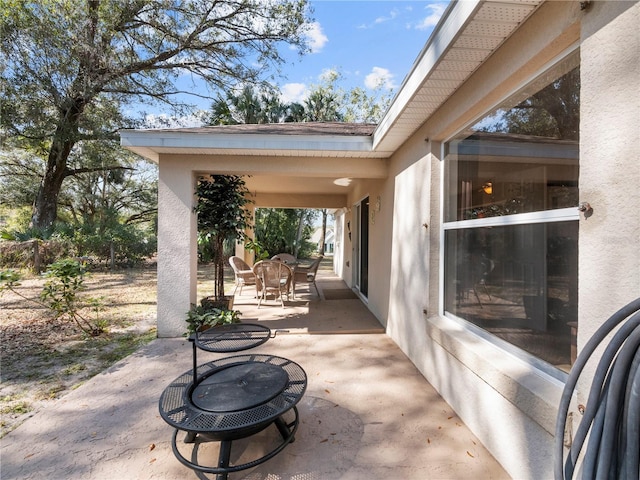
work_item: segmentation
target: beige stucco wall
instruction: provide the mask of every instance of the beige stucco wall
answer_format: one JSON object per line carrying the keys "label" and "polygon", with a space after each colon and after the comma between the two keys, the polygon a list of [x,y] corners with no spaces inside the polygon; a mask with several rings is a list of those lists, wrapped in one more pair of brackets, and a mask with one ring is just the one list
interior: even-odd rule
{"label": "beige stucco wall", "polygon": [[[640,65],[640,3],[627,10],[629,4],[620,2],[595,2],[590,13],[583,19],[581,59],[581,95],[584,100],[581,107],[580,144],[580,200],[589,202],[594,209],[593,216],[581,222],[579,242],[579,276],[580,280],[579,301],[580,325],[578,333],[578,347],[582,347],[601,323],[623,305],[640,296],[640,222],[637,214],[640,210]],[[600,28],[603,22],[608,22],[605,28]]]}
{"label": "beige stucco wall", "polygon": [[186,312],[190,309],[190,305],[196,301],[196,291],[197,273],[196,218],[193,212],[194,200],[194,177],[191,169],[185,168],[183,163],[178,159],[161,161],[159,170],[158,215],[158,303],[157,308],[159,337],[177,337],[186,332]]}
{"label": "beige stucco wall", "polygon": [[[350,208],[344,215],[345,221],[345,227],[343,231],[342,242],[344,246],[344,259],[342,277],[349,286],[355,286],[354,279],[354,260],[356,237],[355,233],[356,213],[355,205],[368,196],[370,202],[369,213],[369,246],[368,297],[362,297],[372,312],[385,326],[389,299],[389,265],[391,260],[389,256],[391,235],[390,228],[393,212],[393,193],[389,190],[388,183],[380,180],[356,180],[353,184],[348,197],[348,204]],[[349,239],[346,222],[351,222],[352,238]],[[380,209],[376,209],[379,201]]]}
{"label": "beige stucco wall", "polygon": [[563,383],[468,330],[464,325],[441,316],[440,291],[442,229],[440,223],[441,187],[441,143],[477,118],[581,41],[582,62],[581,155],[580,197],[594,206],[594,215],[588,220],[580,219],[579,310],[579,345],[616,309],[640,294],[640,261],[638,251],[640,220],[634,213],[640,207],[638,193],[640,161],[638,151],[640,129],[637,87],[640,83],[638,68],[638,4],[634,2],[594,2],[588,11],[581,11],[579,2],[549,2],[543,5],[393,157],[386,189],[393,189],[394,199],[389,272],[381,271],[381,281],[390,278],[387,331],[514,478],[552,478],[555,418]]}

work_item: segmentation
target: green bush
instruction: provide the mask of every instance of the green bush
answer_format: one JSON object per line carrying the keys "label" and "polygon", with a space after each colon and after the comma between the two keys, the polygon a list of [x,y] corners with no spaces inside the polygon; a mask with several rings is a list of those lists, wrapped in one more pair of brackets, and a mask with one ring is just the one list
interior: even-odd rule
{"label": "green bush", "polygon": [[19,290],[21,276],[20,272],[11,269],[5,270],[0,270],[0,295],[8,290],[26,300],[47,308],[57,318],[62,318],[73,322],[86,334],[90,336],[97,336],[105,331],[106,325],[98,316],[101,304],[99,299],[86,299],[96,314],[96,319],[92,321],[79,314],[84,305],[79,297],[79,293],[85,289],[84,282],[84,277],[86,270],[83,264],[74,259],[67,258],[52,263],[44,275],[47,280],[40,295],[39,300],[26,297]]}
{"label": "green bush", "polygon": [[78,294],[85,289],[84,283],[85,265],[73,259],[63,259],[51,264],[44,275],[47,279],[40,297],[43,303],[47,305],[57,318],[65,318],[73,322],[86,334],[90,336],[97,336],[104,332],[104,325],[98,321],[93,322],[82,316],[79,312],[82,307]]}
{"label": "green bush", "polygon": [[113,247],[114,261],[117,265],[132,266],[153,255],[157,249],[157,241],[154,232],[150,233],[134,225],[116,223],[107,230],[98,229],[89,224],[84,224],[78,228],[68,225],[61,232],[61,236],[68,239],[73,245],[78,256],[91,258],[98,262],[107,265],[111,262],[111,253]]}

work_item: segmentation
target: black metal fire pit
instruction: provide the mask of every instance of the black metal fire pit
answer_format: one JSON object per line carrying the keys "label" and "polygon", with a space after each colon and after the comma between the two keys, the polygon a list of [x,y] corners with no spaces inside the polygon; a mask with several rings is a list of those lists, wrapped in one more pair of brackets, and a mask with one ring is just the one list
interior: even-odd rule
{"label": "black metal fire pit", "polygon": [[[172,443],[174,453],[180,462],[196,471],[217,474],[220,480],[226,479],[228,473],[247,469],[263,463],[277,454],[293,441],[299,420],[296,405],[305,393],[307,382],[306,373],[298,364],[285,358],[269,355],[252,355],[248,354],[223,358],[200,365],[197,378],[194,383],[193,370],[186,372],[172,382],[162,394],[159,403],[160,414],[165,421],[175,428]],[[230,465],[231,441],[248,437],[261,431],[271,425],[276,425],[283,441],[269,453],[253,461],[238,465]],[[202,434],[206,439],[221,442],[217,467],[202,466],[186,459],[177,449],[177,431],[187,431],[185,443],[193,443],[198,434]],[[289,424],[283,419],[283,415],[292,410],[295,418]]]}

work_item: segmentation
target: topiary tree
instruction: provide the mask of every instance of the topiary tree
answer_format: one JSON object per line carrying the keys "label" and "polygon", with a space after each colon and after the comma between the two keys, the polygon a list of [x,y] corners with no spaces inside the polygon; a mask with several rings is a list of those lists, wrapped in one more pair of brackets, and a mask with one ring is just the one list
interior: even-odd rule
{"label": "topiary tree", "polygon": [[213,175],[200,178],[196,187],[196,194],[198,199],[196,207],[199,242],[207,249],[214,266],[214,299],[220,299],[224,298],[224,269],[225,265],[224,250],[224,242],[230,240],[236,242],[245,240],[245,231],[250,225],[250,213],[245,209],[246,205],[253,202],[249,197],[249,192],[242,177],[234,175]]}

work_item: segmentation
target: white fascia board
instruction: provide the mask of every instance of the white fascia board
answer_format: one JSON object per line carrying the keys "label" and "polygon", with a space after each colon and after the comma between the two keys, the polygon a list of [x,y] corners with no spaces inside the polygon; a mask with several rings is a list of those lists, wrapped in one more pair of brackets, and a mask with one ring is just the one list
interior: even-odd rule
{"label": "white fascia board", "polygon": [[120,132],[122,146],[131,150],[140,149],[150,150],[172,148],[205,149],[209,150],[214,149],[277,150],[349,151],[368,152],[372,151],[372,136],[316,135],[243,134],[232,133],[224,134],[183,132],[124,130]]}
{"label": "white fascia board", "polygon": [[431,38],[419,55],[411,70],[405,79],[396,97],[373,133],[373,146],[374,150],[395,123],[398,117],[404,110],[423,84],[437,67],[439,61],[453,44],[462,31],[465,25],[471,20],[477,9],[484,0],[467,0],[454,2],[449,11],[438,26]]}

